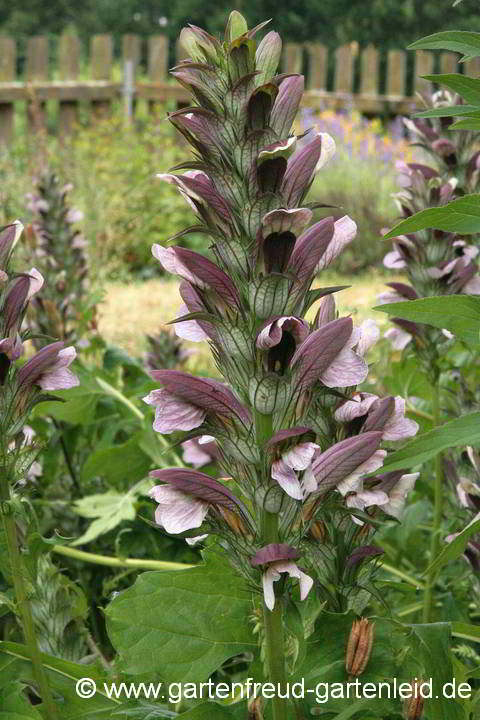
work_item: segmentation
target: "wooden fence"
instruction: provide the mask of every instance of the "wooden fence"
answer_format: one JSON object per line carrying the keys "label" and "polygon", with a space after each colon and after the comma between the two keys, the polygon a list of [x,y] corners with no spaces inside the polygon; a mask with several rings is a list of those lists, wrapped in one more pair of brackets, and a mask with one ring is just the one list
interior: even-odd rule
{"label": "wooden fence", "polygon": [[[0,36],[0,142],[8,143],[14,134],[15,102],[26,101],[28,128],[34,132],[45,123],[45,103],[52,100],[58,103],[58,127],[60,135],[68,133],[77,119],[79,103],[88,104],[92,113],[98,115],[108,112],[113,102],[127,95],[125,105],[130,111],[136,99],[145,99],[152,108],[158,103],[184,103],[189,100],[186,91],[175,83],[168,80],[168,41],[165,35],[149,36],[144,49],[140,36],[126,34],[122,39],[122,65],[129,77],[122,82],[112,81],[113,56],[113,41],[111,35],[96,35],[91,38],[89,60],[90,80],[79,79],[81,50],[78,38],[70,34],[64,34],[58,40],[56,57],[50,66],[49,40],[43,36],[30,37],[27,42],[23,79],[17,78],[17,49],[15,41],[10,37]],[[407,52],[392,49],[384,55],[371,46],[359,52],[356,42],[329,51],[322,44],[308,43],[303,45],[288,43],[284,46],[282,65],[283,72],[305,72],[307,81],[304,105],[316,107],[353,105],[363,112],[376,114],[410,112],[416,103],[416,93],[428,91],[428,84],[419,76],[431,73],[435,69],[445,72],[458,72],[457,54],[417,51],[413,59],[413,87],[407,96]],[[478,76],[480,68],[477,57],[465,70]],[[141,72],[141,58],[146,59],[146,72]],[[58,79],[50,79],[53,69]],[[177,49],[177,60],[183,56]]]}

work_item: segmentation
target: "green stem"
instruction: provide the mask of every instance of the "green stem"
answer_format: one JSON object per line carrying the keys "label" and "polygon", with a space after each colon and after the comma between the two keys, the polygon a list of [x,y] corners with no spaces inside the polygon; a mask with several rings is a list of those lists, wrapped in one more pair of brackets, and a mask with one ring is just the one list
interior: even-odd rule
{"label": "green stem", "polygon": [[1,505],[11,572],[17,605],[22,622],[23,633],[29,656],[32,662],[33,675],[47,716],[53,720],[58,720],[57,708],[54,702],[50,689],[46,672],[43,665],[39,648],[30,604],[25,583],[24,568],[19,548],[15,519],[10,502],[10,494],[8,478],[2,471],[0,482],[0,501]]}
{"label": "green stem", "polygon": [[[433,523],[430,550],[430,557],[429,561],[431,566],[440,549],[440,539],[443,514],[443,496],[444,492],[443,473],[443,453],[438,453],[435,458],[434,508]],[[437,574],[437,569],[433,568],[428,571],[425,586],[423,602],[423,622],[427,623],[431,621],[433,605],[433,592]],[[438,382],[432,386],[432,411],[434,427],[441,425],[441,417],[439,399],[439,385]]]}
{"label": "green stem", "polygon": [[[274,684],[276,693],[272,699],[272,714],[273,720],[287,720],[288,715],[287,702],[286,698],[279,697],[279,694],[285,695],[286,683],[285,653],[282,599],[277,597],[273,611],[268,610],[264,602],[263,607],[266,653],[269,677],[269,681]],[[263,455],[266,442],[271,438],[273,432],[271,415],[262,415],[256,411],[255,416],[256,440],[261,454]],[[270,512],[264,509],[262,513],[262,539],[264,544],[278,543],[279,539],[278,524],[278,514]],[[269,478],[263,477],[266,485]]]}
{"label": "green stem", "polygon": [[424,589],[423,583],[412,576],[386,563],[381,562],[380,566],[383,570],[402,579],[406,582],[418,589]]}
{"label": "green stem", "polygon": [[111,556],[107,556],[81,551],[71,547],[59,545],[52,545],[52,551],[56,553],[70,558],[89,563],[112,567],[127,568],[147,570],[183,570],[194,567],[194,565],[178,563],[174,562],[125,558],[119,558]]}

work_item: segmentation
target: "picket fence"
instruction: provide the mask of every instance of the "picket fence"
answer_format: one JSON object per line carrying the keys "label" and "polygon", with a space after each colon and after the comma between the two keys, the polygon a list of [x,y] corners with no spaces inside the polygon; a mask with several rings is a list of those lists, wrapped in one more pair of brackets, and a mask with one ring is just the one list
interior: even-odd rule
{"label": "picket fence", "polygon": [[[109,112],[113,103],[123,99],[126,117],[132,117],[137,99],[145,99],[152,111],[159,103],[183,105],[189,100],[186,91],[168,79],[169,40],[163,35],[153,35],[144,40],[135,34],[122,36],[122,55],[123,81],[112,81],[113,58],[113,38],[107,34],[91,36],[88,65],[90,80],[79,79],[81,51],[80,41],[75,35],[65,33],[58,39],[56,57],[51,57],[48,37],[36,36],[28,39],[22,79],[17,77],[17,44],[12,37],[0,36],[0,143],[10,143],[15,131],[15,104],[23,100],[27,115],[27,126],[32,133],[45,126],[46,101],[58,102],[57,128],[60,135],[67,135],[75,125],[81,103],[95,117]],[[305,72],[307,90],[303,101],[306,106],[339,108],[352,105],[362,112],[374,114],[408,113],[419,103],[417,94],[429,91],[429,84],[420,77],[436,70],[443,72],[459,72],[458,57],[455,53],[436,53],[417,51],[411,61],[407,59],[407,53],[401,50],[390,50],[384,54],[372,46],[359,51],[357,43],[347,44],[333,51],[318,43],[295,44],[287,43],[284,47],[281,70],[286,73]],[[466,71],[477,76],[480,72],[479,57],[466,66]],[[414,61],[408,73],[414,83],[407,83],[407,63]],[[141,72],[141,60],[146,58],[146,71]],[[176,46],[176,58],[182,59],[181,50]]]}

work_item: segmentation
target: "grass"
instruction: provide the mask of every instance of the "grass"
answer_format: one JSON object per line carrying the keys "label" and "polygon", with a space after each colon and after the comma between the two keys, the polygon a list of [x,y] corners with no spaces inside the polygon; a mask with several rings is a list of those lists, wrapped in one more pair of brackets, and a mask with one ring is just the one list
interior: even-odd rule
{"label": "grass", "polygon": [[[140,356],[146,347],[145,335],[154,333],[176,316],[182,303],[178,290],[179,283],[173,279],[156,278],[127,284],[107,283],[105,298],[99,309],[99,330],[108,342],[120,346],[133,356]],[[377,303],[376,296],[385,289],[385,283],[398,278],[373,270],[369,273],[350,277],[342,276],[332,272],[323,273],[315,285],[320,286],[351,285],[351,287],[336,294],[337,307],[342,315],[351,315],[357,325],[369,316],[382,328],[387,326],[386,314],[371,310]],[[195,350],[195,354],[188,360],[187,369],[191,371],[213,371],[207,343],[188,343]]]}

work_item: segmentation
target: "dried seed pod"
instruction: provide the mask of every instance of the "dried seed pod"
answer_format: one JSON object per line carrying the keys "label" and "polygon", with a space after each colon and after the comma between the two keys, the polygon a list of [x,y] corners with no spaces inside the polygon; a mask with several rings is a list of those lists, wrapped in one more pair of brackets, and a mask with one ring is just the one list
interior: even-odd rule
{"label": "dried seed pod", "polygon": [[264,715],[263,714],[263,699],[260,697],[255,697],[249,702],[248,707],[248,720],[263,720]]}
{"label": "dried seed pod", "polygon": [[314,521],[310,528],[310,535],[316,540],[321,543],[325,542],[326,532],[325,523],[322,521]]}
{"label": "dried seed pod", "polygon": [[419,720],[423,717],[424,703],[424,699],[421,695],[419,690],[422,680],[416,679],[410,683],[413,691],[413,696],[405,700],[404,709],[404,714],[405,720]]}
{"label": "dried seed pod", "polygon": [[356,677],[362,674],[366,667],[370,657],[373,643],[374,629],[374,624],[365,618],[354,621],[352,627],[348,641],[346,655],[346,668],[348,675]]}

